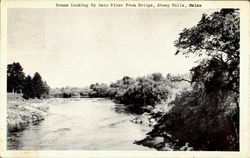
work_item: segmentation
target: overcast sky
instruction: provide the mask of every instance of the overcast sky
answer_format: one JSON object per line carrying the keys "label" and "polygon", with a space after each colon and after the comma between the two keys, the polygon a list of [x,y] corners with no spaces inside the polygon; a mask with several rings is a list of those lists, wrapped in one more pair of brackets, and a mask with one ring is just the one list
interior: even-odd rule
{"label": "overcast sky", "polygon": [[34,72],[39,72],[50,87],[76,86],[80,87],[87,86],[92,83],[101,82],[109,83],[120,79],[125,75],[133,77],[142,76],[155,72],[160,72],[165,75],[168,73],[186,73],[194,64],[194,59],[185,57],[181,55],[175,56],[174,40],[178,39],[178,35],[184,28],[193,26],[198,23],[203,13],[210,13],[215,10],[193,9],[83,9],[79,8],[77,9],[8,9],[8,63],[19,62],[23,66],[25,74],[33,76]]}

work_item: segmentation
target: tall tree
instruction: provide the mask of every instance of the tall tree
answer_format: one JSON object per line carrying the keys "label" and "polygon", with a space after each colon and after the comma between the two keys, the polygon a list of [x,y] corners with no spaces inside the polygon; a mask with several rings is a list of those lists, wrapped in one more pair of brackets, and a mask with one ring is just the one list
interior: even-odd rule
{"label": "tall tree", "polygon": [[33,90],[34,97],[36,97],[40,99],[45,92],[44,87],[43,89],[44,84],[43,86],[43,81],[41,76],[37,71],[34,75],[33,80],[32,78]]}
{"label": "tall tree", "polygon": [[12,64],[8,64],[7,67],[7,91],[10,92],[19,92],[19,94],[22,90],[24,85],[25,75],[23,71],[23,69],[19,62],[15,62]]}
{"label": "tall tree", "polygon": [[50,88],[45,80],[43,83],[43,91],[45,95],[49,95],[49,92]]}
{"label": "tall tree", "polygon": [[[200,121],[191,121],[193,125],[199,127],[198,129],[203,137],[198,138],[202,141],[205,150],[213,149],[226,150],[238,150],[239,144],[239,76],[240,42],[240,24],[239,9],[222,9],[208,16],[204,14],[197,25],[189,29],[184,29],[179,35],[179,39],[175,43],[177,50],[176,54],[182,53],[184,55],[189,56],[194,55],[199,57],[199,64],[191,69],[192,81],[194,84],[194,93],[199,92],[200,96],[199,99],[195,99],[197,107],[197,114],[190,117]],[[192,126],[189,126],[187,122],[182,127],[190,130]],[[217,139],[218,135],[220,135],[221,139]],[[174,110],[179,109],[173,108]],[[193,140],[188,140],[192,142]]]}
{"label": "tall tree", "polygon": [[[183,92],[179,95],[177,95],[175,99],[171,104],[174,105],[171,110],[162,117],[154,127],[153,131],[147,134],[153,137],[161,136],[165,138],[166,144],[172,144],[176,150],[185,150],[184,146],[191,146],[195,150],[207,150],[212,151],[216,150],[223,151],[238,151],[239,149],[239,89],[239,62],[240,54],[239,50],[240,28],[239,10],[235,9],[222,9],[208,16],[204,14],[198,24],[191,28],[183,30],[179,35],[179,39],[174,42],[177,49],[176,54],[182,54],[188,57],[192,55],[197,56],[199,60],[198,66],[191,69],[192,81],[192,89]],[[162,143],[165,149],[165,143]],[[144,139],[148,142],[151,140]],[[138,143],[143,143],[143,141]]]}
{"label": "tall tree", "polygon": [[163,75],[160,73],[154,73],[150,75],[150,79],[151,77],[154,81],[158,82],[164,79]]}
{"label": "tall tree", "polygon": [[27,99],[32,98],[34,98],[34,94],[33,87],[32,79],[30,75],[28,75],[25,79],[23,93],[23,98]]}
{"label": "tall tree", "polygon": [[175,45],[178,49],[176,53],[177,54],[181,53],[187,56],[191,55],[195,55],[201,57],[201,61],[199,65],[191,70],[193,75],[192,81],[201,81],[205,83],[205,86],[208,91],[213,91],[215,85],[217,88],[226,89],[238,93],[239,93],[239,62],[240,54],[239,50],[240,46],[239,42],[240,40],[240,26],[239,9],[221,9],[220,11],[216,12],[209,16],[204,14],[201,19],[199,23],[195,26],[189,29],[184,29],[180,34],[179,39],[175,41]]}

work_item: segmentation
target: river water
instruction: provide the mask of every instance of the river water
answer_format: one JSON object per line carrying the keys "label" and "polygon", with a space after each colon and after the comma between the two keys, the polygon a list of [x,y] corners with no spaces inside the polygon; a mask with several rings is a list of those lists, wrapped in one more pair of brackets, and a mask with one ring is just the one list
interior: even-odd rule
{"label": "river water", "polygon": [[135,124],[129,121],[137,114],[132,114],[126,110],[125,106],[116,104],[110,100],[94,98],[83,98],[76,100],[69,100],[61,99],[61,101],[52,103],[49,104],[49,113],[45,120],[28,126],[25,130],[17,132],[8,133],[8,150],[26,150],[24,149],[33,150],[154,150],[143,146],[133,144],[134,141],[143,139],[152,128],[145,125]]}

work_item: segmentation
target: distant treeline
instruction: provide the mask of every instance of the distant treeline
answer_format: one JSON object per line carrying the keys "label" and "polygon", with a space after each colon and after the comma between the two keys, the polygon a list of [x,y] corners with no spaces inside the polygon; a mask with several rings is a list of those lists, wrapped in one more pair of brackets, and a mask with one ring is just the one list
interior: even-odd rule
{"label": "distant treeline", "polygon": [[66,86],[67,87],[59,88],[51,88],[50,91],[50,97],[57,98],[73,98],[88,97],[89,95],[90,90],[89,87],[83,88],[72,87]]}
{"label": "distant treeline", "polygon": [[35,73],[33,77],[29,76],[25,76],[25,74],[21,65],[17,62],[13,62],[12,64],[8,64],[7,67],[7,92],[18,93],[23,93],[23,98],[27,99],[32,98],[36,98],[40,99],[43,98],[47,98],[49,95],[49,90],[50,88],[44,80],[43,82],[41,75],[37,72]]}
{"label": "distant treeline", "polygon": [[[169,74],[165,77],[160,73],[154,73],[147,76],[141,77],[137,77],[136,79],[126,76],[119,80],[109,85],[102,83],[101,84],[97,83],[90,86],[90,90],[89,97],[107,97],[112,99],[119,103],[133,105],[137,108],[141,108],[149,105],[153,106],[158,103],[165,101],[171,96],[172,90],[177,88],[177,84],[181,84],[175,81],[180,81],[187,80],[189,76],[172,76]],[[190,85],[189,83],[186,84]]]}

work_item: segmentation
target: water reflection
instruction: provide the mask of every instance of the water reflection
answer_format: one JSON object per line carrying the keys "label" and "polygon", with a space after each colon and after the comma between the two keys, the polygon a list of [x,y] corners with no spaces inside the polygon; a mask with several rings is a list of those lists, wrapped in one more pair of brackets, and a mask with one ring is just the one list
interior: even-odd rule
{"label": "water reflection", "polygon": [[11,132],[13,133],[8,133],[7,136],[7,142],[11,142],[12,143],[8,143],[8,149],[18,149],[22,147],[22,142],[19,138],[22,136],[22,132]]}
{"label": "water reflection", "polygon": [[115,105],[114,109],[116,113],[122,114],[126,114],[139,115],[143,113],[144,112],[142,108],[134,108],[137,106],[133,105],[127,105],[119,104],[115,104]]}

